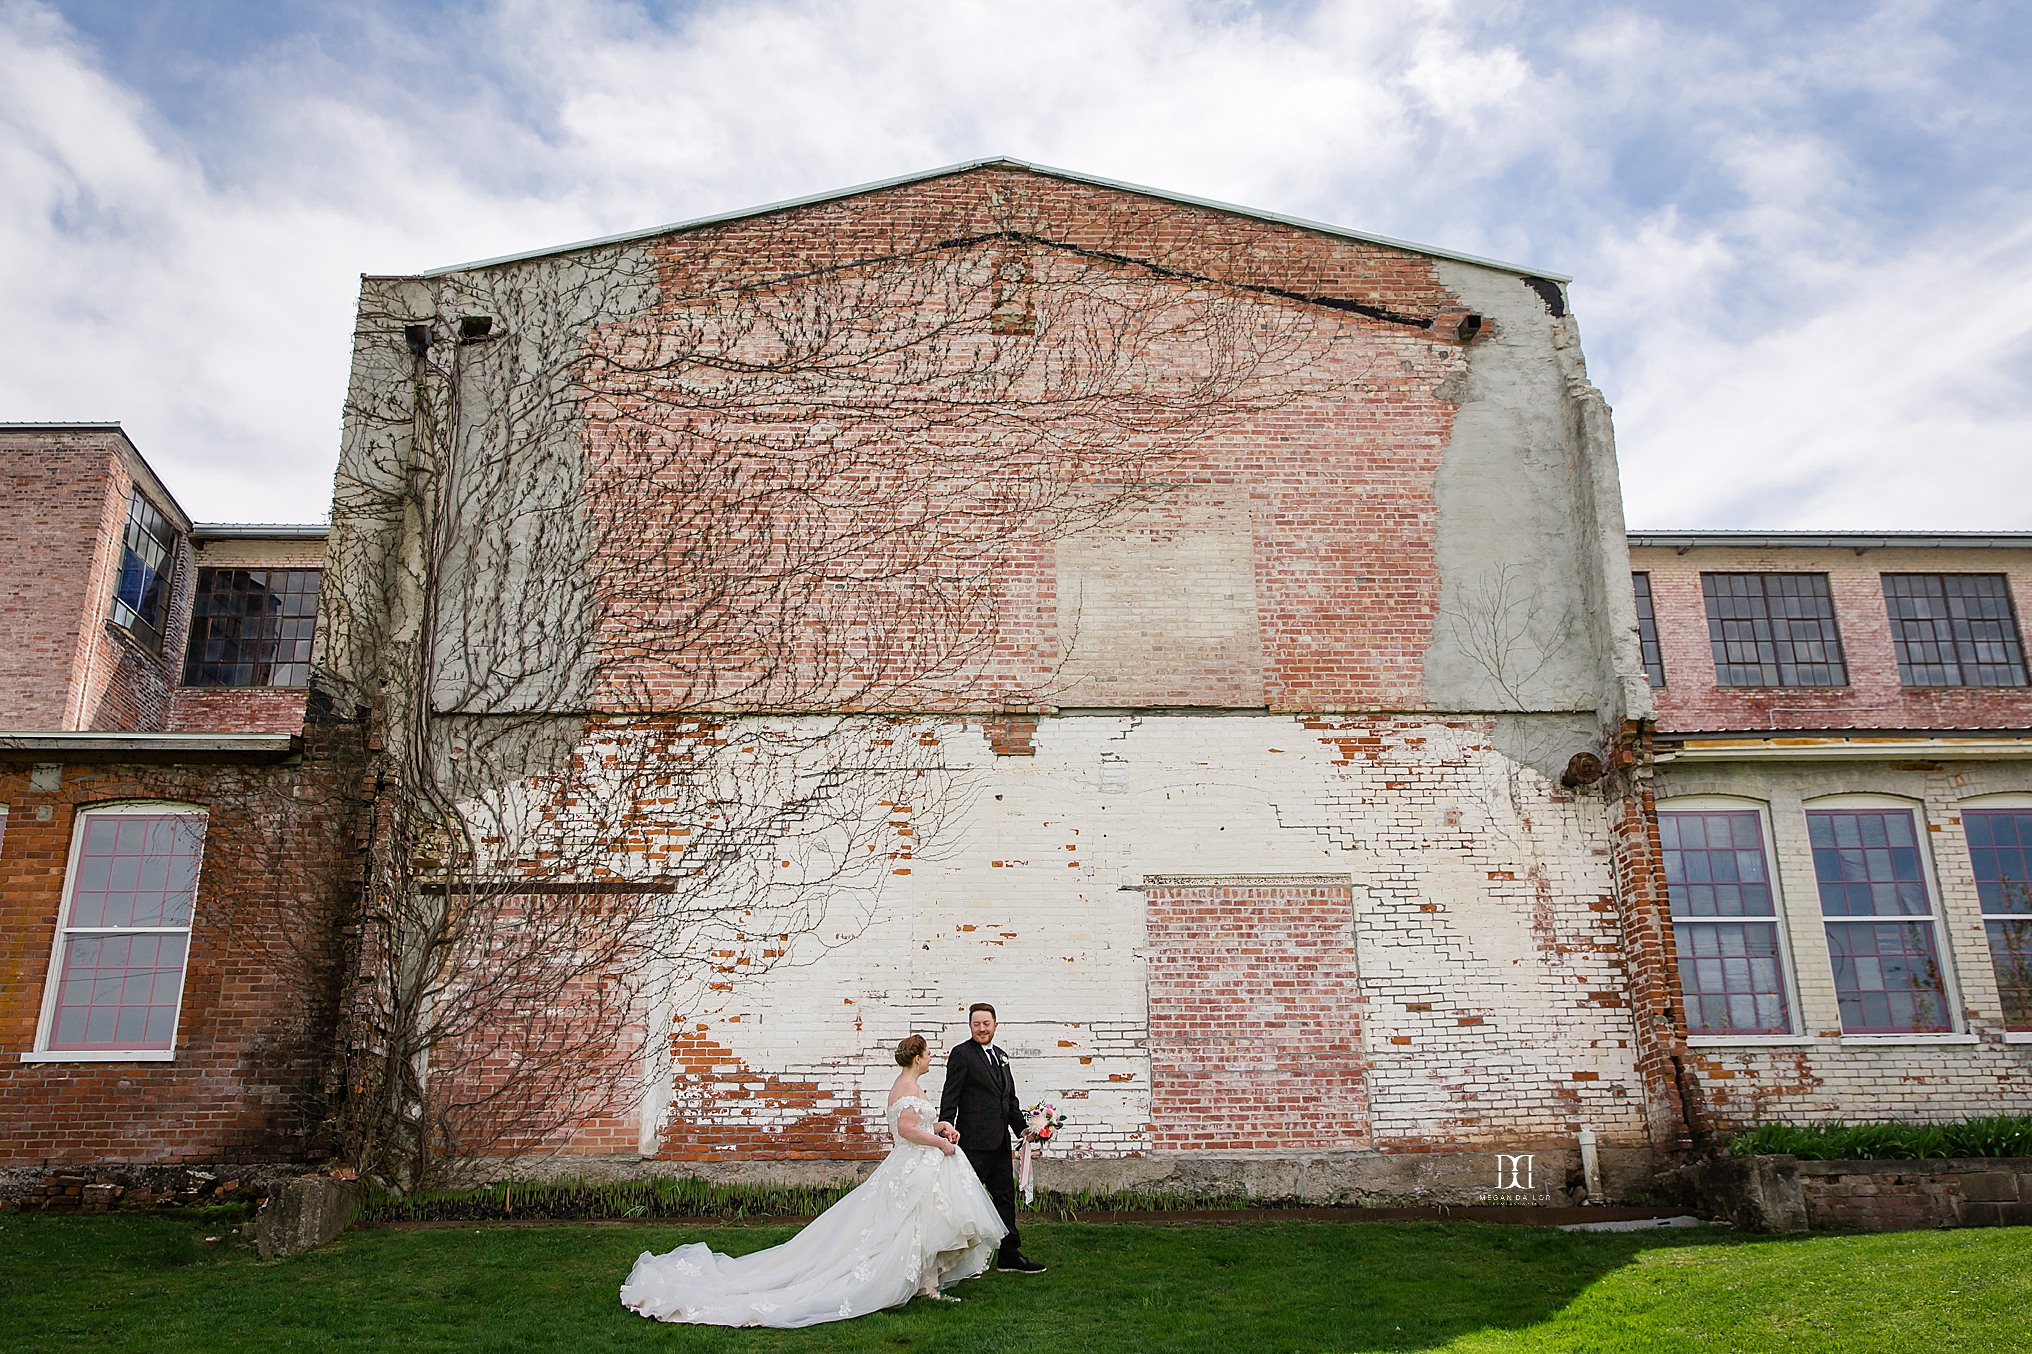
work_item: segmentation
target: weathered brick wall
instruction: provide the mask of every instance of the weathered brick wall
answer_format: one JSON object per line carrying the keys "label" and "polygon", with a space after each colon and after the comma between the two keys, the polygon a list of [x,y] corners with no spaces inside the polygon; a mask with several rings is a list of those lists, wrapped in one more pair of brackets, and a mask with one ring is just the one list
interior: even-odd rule
{"label": "weathered brick wall", "polygon": [[[964,689],[915,708],[992,707],[1005,691],[1025,692],[1024,704],[1258,706],[1281,710],[1423,707],[1422,664],[1437,613],[1433,482],[1457,410],[1464,349],[1454,330],[1464,308],[1422,255],[1015,171],[995,169],[769,217],[659,238],[648,247],[664,289],[659,303],[629,323],[638,339],[712,320],[699,285],[708,268],[733,276],[795,274],[814,259],[870,258],[919,239],[934,221],[950,237],[1015,228],[1064,244],[1303,295],[1350,299],[1394,318],[1237,291],[1233,324],[1246,333],[1252,309],[1291,335],[1294,397],[1280,404],[1268,388],[1251,395],[1266,408],[1242,409],[1162,456],[1161,490],[1152,509],[1056,545],[1030,530],[1003,544],[989,572],[996,598],[981,615],[932,624],[992,623],[988,659]],[[658,463],[641,438],[668,415],[652,389],[597,400],[586,435],[605,468],[591,507],[595,522],[607,520],[617,558],[605,563],[633,580],[644,571],[701,568],[699,552],[679,553],[643,515],[642,484]],[[643,652],[632,610],[602,636],[607,690],[670,700],[702,698],[697,655]],[[712,657],[730,692],[759,672],[737,645]],[[1161,354],[1125,378],[1159,384],[1169,378]],[[928,447],[973,431],[935,428],[922,436]],[[753,482],[733,478],[714,492],[753,495]],[[791,514],[775,530],[785,540],[805,529]],[[820,483],[817,496],[849,496],[850,485]],[[882,485],[871,483],[859,501],[882,502]],[[876,670],[900,656],[873,653]]]}
{"label": "weathered brick wall", "polygon": [[[1689,1037],[1686,1059],[1696,1103],[1688,1108],[1696,1126],[1715,1139],[1757,1122],[1890,1119],[1918,1121],[2032,1111],[2032,1044],[2006,1031],[1960,814],[1964,803],[1980,796],[2032,793],[2032,776],[2025,762],[1947,762],[1669,764],[1659,769],[1659,800],[1665,810],[1691,796],[1729,796],[1768,815],[1776,850],[1773,872],[1789,963],[1795,1036]],[[1888,795],[1919,812],[1937,894],[1938,933],[1956,1027],[1949,1035],[1843,1036],[1804,813],[1815,798],[1844,794]]]}
{"label": "weathered brick wall", "polygon": [[1561,788],[1493,749],[1488,720],[1177,716],[1043,717],[1025,755],[998,755],[977,725],[930,724],[966,785],[959,817],[930,826],[866,915],[847,902],[818,933],[792,939],[785,964],[751,977],[730,951],[676,1016],[675,1064],[647,1099],[656,1152],[665,1159],[716,1162],[856,1157],[878,1148],[891,1045],[914,1030],[942,1051],[964,1039],[967,1004],[994,1001],[1026,1103],[1055,1098],[1071,1115],[1059,1152],[1083,1159],[1178,1151],[1476,1151],[1568,1148],[1584,1124],[1611,1146],[1646,1146],[1645,1098],[1624,978],[1606,804]]}
{"label": "weathered brick wall", "polygon": [[[157,1163],[302,1157],[320,1124],[331,1043],[335,889],[356,875],[340,827],[348,799],[342,789],[296,767],[66,766],[55,792],[31,789],[25,765],[0,767],[0,798],[8,806],[0,860],[0,1165],[25,1167],[116,1162]],[[133,798],[205,804],[210,816],[173,1062],[19,1062],[16,1055],[33,1049],[50,967],[77,810]]]}
{"label": "weathered brick wall", "polygon": [[[1632,569],[1650,573],[1666,686],[1655,693],[1660,732],[1841,728],[1888,729],[2021,729],[2032,725],[2032,688],[1902,688],[1880,577],[1883,573],[2003,573],[2018,608],[2032,598],[2032,552],[2018,550],[1741,548],[1701,547],[1684,552],[1655,547],[1631,550]],[[1718,687],[1700,581],[1701,572],[1815,572],[1827,574],[1849,679],[1846,687]]]}

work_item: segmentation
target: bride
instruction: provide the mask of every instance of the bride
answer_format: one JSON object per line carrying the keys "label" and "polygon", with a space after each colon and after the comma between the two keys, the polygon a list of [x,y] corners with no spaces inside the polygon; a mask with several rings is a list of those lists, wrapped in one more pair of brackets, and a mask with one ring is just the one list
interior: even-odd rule
{"label": "bride", "polygon": [[933,1125],[935,1110],[918,1083],[931,1062],[924,1037],[910,1034],[897,1045],[894,1059],[903,1068],[888,1093],[891,1151],[867,1180],[780,1246],[738,1257],[722,1255],[697,1242],[660,1255],[643,1252],[619,1294],[624,1307],[661,1321],[736,1326],[799,1327],[848,1318],[906,1302],[914,1295],[956,1302],[941,1287],[984,1272],[1005,1229],[993,1201],[943,1125]]}

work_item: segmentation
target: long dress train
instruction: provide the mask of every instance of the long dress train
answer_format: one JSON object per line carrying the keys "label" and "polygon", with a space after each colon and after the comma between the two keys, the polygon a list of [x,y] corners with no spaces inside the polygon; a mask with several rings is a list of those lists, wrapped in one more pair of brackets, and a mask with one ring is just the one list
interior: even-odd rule
{"label": "long dress train", "polygon": [[1005,1230],[995,1206],[964,1155],[903,1139],[897,1123],[905,1109],[916,1109],[921,1126],[932,1123],[936,1109],[928,1100],[906,1096],[888,1107],[892,1149],[868,1179],[782,1245],[734,1258],[694,1242],[661,1255],[643,1252],[619,1294],[624,1307],[662,1321],[735,1326],[799,1327],[843,1319],[904,1303],[925,1287],[928,1270],[939,1287],[984,1272]]}

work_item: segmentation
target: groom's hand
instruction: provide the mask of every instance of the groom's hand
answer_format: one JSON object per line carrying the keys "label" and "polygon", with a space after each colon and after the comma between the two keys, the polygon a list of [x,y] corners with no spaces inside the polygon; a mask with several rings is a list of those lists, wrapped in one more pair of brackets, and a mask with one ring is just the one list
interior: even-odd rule
{"label": "groom's hand", "polygon": [[957,1144],[960,1138],[960,1134],[954,1125],[946,1121],[939,1121],[933,1131],[948,1141]]}

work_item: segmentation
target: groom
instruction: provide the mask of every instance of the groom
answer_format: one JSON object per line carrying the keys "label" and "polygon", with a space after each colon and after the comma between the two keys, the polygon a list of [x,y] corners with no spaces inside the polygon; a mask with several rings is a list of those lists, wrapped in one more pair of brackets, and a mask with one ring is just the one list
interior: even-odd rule
{"label": "groom", "polygon": [[993,1044],[997,1023],[994,1006],[980,1001],[969,1008],[969,1020],[972,1038],[949,1052],[940,1105],[938,1130],[963,1149],[1008,1229],[1001,1243],[997,1266],[1004,1271],[1031,1274],[1044,1272],[1046,1267],[1022,1256],[1015,1220],[1015,1188],[1012,1172],[1010,1135],[1028,1136],[1028,1123],[1019,1103],[1008,1058]]}

